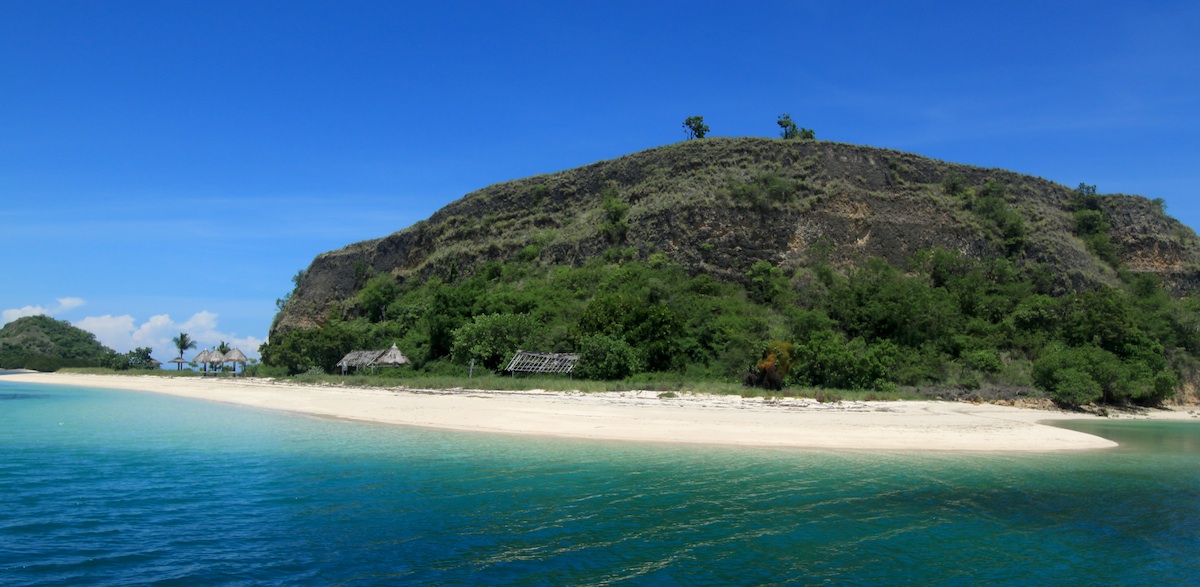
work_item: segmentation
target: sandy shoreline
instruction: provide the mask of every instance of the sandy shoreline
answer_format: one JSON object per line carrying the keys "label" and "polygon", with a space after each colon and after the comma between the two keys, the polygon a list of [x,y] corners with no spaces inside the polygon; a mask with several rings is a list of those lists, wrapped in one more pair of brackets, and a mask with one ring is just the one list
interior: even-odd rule
{"label": "sandy shoreline", "polygon": [[[1097,418],[1086,414],[991,405],[928,401],[819,403],[798,398],[767,402],[759,398],[681,394],[679,398],[660,399],[655,392],[566,393],[559,392],[433,391],[303,385],[269,380],[21,373],[0,376],[1,381],[108,388],[159,393],[247,406],[362,421],[474,432],[552,436],[604,440],[823,449],[983,451],[1046,451],[1112,448],[1115,443],[1098,437],[1040,424],[1044,421]],[[1144,418],[1197,420],[1196,410],[1153,410]]]}

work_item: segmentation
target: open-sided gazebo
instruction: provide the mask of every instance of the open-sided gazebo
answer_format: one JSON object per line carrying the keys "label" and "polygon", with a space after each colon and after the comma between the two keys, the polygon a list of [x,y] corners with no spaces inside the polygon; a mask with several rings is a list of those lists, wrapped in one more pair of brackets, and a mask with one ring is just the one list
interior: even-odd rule
{"label": "open-sided gazebo", "polygon": [[223,362],[230,362],[234,363],[234,373],[237,373],[237,365],[238,363],[242,364],[244,373],[246,363],[248,362],[248,359],[244,353],[235,347],[223,355]]}
{"label": "open-sided gazebo", "polygon": [[211,352],[208,350],[203,350],[195,356],[192,360],[192,362],[198,365],[203,365],[204,371],[207,372],[210,360],[210,356]]}

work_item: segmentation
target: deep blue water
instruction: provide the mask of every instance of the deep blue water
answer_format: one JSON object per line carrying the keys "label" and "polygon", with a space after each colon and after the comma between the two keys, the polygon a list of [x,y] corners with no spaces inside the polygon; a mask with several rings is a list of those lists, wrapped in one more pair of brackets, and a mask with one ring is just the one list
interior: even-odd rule
{"label": "deep blue water", "polygon": [[1200,585],[1200,424],[1095,421],[1080,424],[1123,443],[1113,451],[1039,455],[888,453],[765,450],[571,441],[433,431],[317,419],[150,394],[17,384],[0,381],[0,585],[1098,585]]}

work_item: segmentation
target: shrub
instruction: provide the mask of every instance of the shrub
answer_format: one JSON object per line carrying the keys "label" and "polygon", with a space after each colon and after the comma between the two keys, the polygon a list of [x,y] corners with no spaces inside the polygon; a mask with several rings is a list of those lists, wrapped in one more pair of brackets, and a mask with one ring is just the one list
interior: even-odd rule
{"label": "shrub", "polygon": [[292,330],[285,334],[274,336],[271,341],[260,346],[263,363],[270,366],[281,366],[287,368],[289,373],[294,374],[304,372],[314,365],[329,373],[336,369],[336,363],[356,346],[355,334],[341,323],[334,323],[318,329],[306,330]]}
{"label": "shrub", "polygon": [[358,302],[371,322],[377,322],[387,318],[388,307],[400,292],[395,279],[391,274],[383,273],[370,278],[358,293]]}
{"label": "shrub", "polygon": [[537,259],[537,258],[541,253],[542,247],[533,243],[522,248],[516,255],[517,260],[521,262],[531,262]]}
{"label": "shrub", "polygon": [[504,366],[503,364],[528,342],[537,325],[536,321],[527,314],[490,314],[475,317],[473,321],[455,330],[453,336],[452,356],[457,363],[464,364],[472,360],[487,369],[495,371]]}
{"label": "shrub", "polygon": [[754,176],[747,181],[730,178],[726,180],[726,190],[731,198],[738,203],[746,203],[758,208],[764,208],[773,203],[787,203],[793,200],[799,191],[800,186],[798,182],[787,179],[774,172],[765,172]]}
{"label": "shrub", "polygon": [[1157,373],[1154,378],[1152,387],[1153,395],[1144,399],[1150,404],[1158,404],[1172,397],[1179,382],[1177,376],[1172,371],[1164,370]]}
{"label": "shrub", "polygon": [[1122,360],[1118,355],[1094,345],[1071,347],[1061,343],[1055,343],[1046,347],[1033,366],[1033,376],[1035,384],[1049,393],[1054,400],[1062,405],[1075,406],[1090,402],[1121,403],[1131,402],[1142,405],[1156,405],[1173,394],[1176,381],[1175,374],[1165,368],[1165,363],[1153,361],[1151,356],[1144,361],[1133,359]]}
{"label": "shrub", "polygon": [[759,368],[773,367],[778,374],[780,378],[786,378],[791,373],[794,363],[794,359],[792,355],[794,347],[793,343],[775,340],[768,344],[764,354],[765,354],[763,361],[759,363]]}
{"label": "shrub", "polygon": [[158,367],[151,356],[152,349],[148,347],[140,347],[123,354],[112,352],[104,359],[103,366],[119,371],[124,370],[151,370]]}
{"label": "shrub", "polygon": [[997,232],[1008,256],[1019,254],[1023,250],[1026,243],[1026,230],[1023,218],[1010,207],[1005,200],[1005,188],[1002,184],[994,180],[989,180],[981,188],[971,204],[972,211],[992,224]]}
{"label": "shrub", "polygon": [[1068,406],[1077,406],[1095,402],[1100,400],[1102,396],[1101,386],[1087,373],[1073,368],[1059,371],[1054,374],[1055,382],[1051,397],[1058,404]]}
{"label": "shrub", "polygon": [[258,363],[246,367],[244,374],[251,377],[267,377],[278,378],[288,376],[288,371],[286,367],[274,366]]}
{"label": "shrub", "polygon": [[768,261],[760,260],[753,264],[745,274],[748,280],[747,291],[751,299],[759,303],[772,304],[778,301],[787,286],[787,281],[780,270]]}
{"label": "shrub", "polygon": [[616,190],[610,187],[605,189],[602,193],[603,198],[601,206],[604,216],[604,222],[600,225],[599,230],[611,244],[620,244],[624,242],[629,227],[626,217],[630,205],[621,202],[617,197]]}
{"label": "shrub", "polygon": [[976,390],[982,387],[982,380],[978,373],[970,372],[962,375],[959,379],[958,384],[962,389],[971,390]]}
{"label": "shrub", "polygon": [[[427,362],[421,367],[421,373],[428,376],[459,377],[468,375],[468,370],[462,366],[446,360],[436,360]],[[476,376],[480,375],[476,372]]]}
{"label": "shrub", "polygon": [[949,175],[943,180],[942,185],[943,192],[947,195],[953,197],[961,197],[966,195],[968,190],[965,178],[960,174],[954,173]]}
{"label": "shrub", "polygon": [[1108,231],[1110,227],[1103,213],[1098,210],[1082,209],[1075,212],[1074,216],[1076,224],[1076,231],[1079,235],[1084,236]]}
{"label": "shrub", "polygon": [[743,376],[744,384],[751,387],[760,387],[764,389],[778,391],[783,389],[783,380],[779,375],[774,367],[759,368],[748,372]]}
{"label": "shrub", "polygon": [[639,369],[638,353],[622,338],[597,334],[582,337],[578,348],[580,357],[573,373],[583,379],[616,380],[624,379]]}
{"label": "shrub", "polygon": [[827,330],[814,333],[804,344],[797,344],[793,352],[794,362],[793,382],[805,385],[830,387],[841,389],[875,389],[882,383],[890,381],[901,352],[893,342],[885,340],[870,345],[860,338],[846,340],[845,336],[837,332]]}
{"label": "shrub", "polygon": [[991,373],[997,373],[1003,369],[1003,363],[1000,358],[998,351],[994,349],[982,349],[964,352],[961,357],[962,361],[967,367],[980,371]]}

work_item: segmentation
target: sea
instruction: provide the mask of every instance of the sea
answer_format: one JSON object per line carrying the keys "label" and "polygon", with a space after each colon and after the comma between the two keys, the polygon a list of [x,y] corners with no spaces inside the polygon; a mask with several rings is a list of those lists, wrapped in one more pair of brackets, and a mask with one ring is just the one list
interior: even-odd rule
{"label": "sea", "polygon": [[146,393],[16,383],[0,375],[0,586],[520,585],[524,586],[745,585],[1200,585],[1200,423],[1103,420],[1076,422],[1071,427],[1117,440],[1119,449],[1041,454],[784,450],[587,441],[466,433],[340,421]]}

